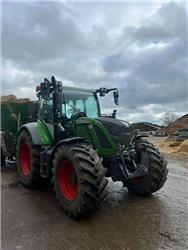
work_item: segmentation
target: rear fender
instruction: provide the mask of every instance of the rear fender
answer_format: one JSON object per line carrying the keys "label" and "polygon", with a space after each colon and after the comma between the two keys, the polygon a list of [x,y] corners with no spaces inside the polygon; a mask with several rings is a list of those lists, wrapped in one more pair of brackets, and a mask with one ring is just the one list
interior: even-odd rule
{"label": "rear fender", "polygon": [[36,122],[34,122],[25,124],[20,127],[19,133],[24,129],[30,134],[32,141],[34,145],[42,145],[44,146],[53,145],[54,141],[47,127],[40,121]]}

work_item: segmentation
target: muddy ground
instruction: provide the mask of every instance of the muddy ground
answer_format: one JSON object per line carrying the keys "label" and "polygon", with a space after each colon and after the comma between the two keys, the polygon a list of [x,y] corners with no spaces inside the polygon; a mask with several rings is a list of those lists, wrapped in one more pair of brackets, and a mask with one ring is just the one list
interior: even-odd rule
{"label": "muddy ground", "polygon": [[1,236],[2,250],[11,250],[15,249],[26,250],[35,250],[92,249],[128,249],[133,250],[152,249],[174,249],[179,250],[188,249],[188,159],[169,159],[168,167],[169,171],[168,179],[164,187],[150,197],[146,198],[142,198],[129,194],[126,188],[123,188],[121,183],[117,183],[109,182],[108,189],[108,196],[103,207],[87,219],[76,221],[69,219],[60,209],[54,194],[51,190],[28,190],[19,184],[15,170],[10,168],[2,172],[1,180],[2,192],[2,216],[1,220],[2,224],[2,234]]}

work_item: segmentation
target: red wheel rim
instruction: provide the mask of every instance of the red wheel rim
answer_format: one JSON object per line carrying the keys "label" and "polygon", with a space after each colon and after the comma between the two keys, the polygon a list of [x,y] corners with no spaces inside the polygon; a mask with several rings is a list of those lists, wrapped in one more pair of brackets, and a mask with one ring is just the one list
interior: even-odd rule
{"label": "red wheel rim", "polygon": [[76,199],[78,190],[76,173],[75,170],[74,166],[67,160],[63,160],[59,165],[58,169],[58,173],[57,178],[58,176],[58,181],[60,189],[64,196],[67,200],[72,200]]}
{"label": "red wheel rim", "polygon": [[23,142],[20,147],[20,163],[22,172],[24,176],[25,176],[29,175],[31,168],[31,158],[29,146],[24,142]]}

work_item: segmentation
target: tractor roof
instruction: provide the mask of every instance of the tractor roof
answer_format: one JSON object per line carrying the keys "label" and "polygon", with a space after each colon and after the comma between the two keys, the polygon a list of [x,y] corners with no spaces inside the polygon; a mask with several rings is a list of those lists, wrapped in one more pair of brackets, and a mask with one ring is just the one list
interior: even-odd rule
{"label": "tractor roof", "polygon": [[93,89],[80,88],[72,86],[67,86],[63,85],[63,89],[69,91],[77,91],[80,92],[78,91],[84,92],[93,93],[96,91]]}

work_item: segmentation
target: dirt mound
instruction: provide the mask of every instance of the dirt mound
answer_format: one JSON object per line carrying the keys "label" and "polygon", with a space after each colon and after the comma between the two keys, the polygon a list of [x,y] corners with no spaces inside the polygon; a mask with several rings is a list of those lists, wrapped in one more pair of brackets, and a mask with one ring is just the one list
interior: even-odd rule
{"label": "dirt mound", "polygon": [[160,150],[165,154],[170,156],[179,157],[188,157],[188,140],[186,140],[182,142],[178,142],[174,140],[174,142],[172,138],[169,139],[168,137],[168,139],[159,145]]}
{"label": "dirt mound", "polygon": [[18,98],[14,95],[5,95],[7,96],[2,96],[0,97],[0,101],[2,104],[5,103],[14,103],[12,102],[16,103],[14,102],[18,103],[22,103],[33,102],[28,98],[22,98],[16,99]]}

